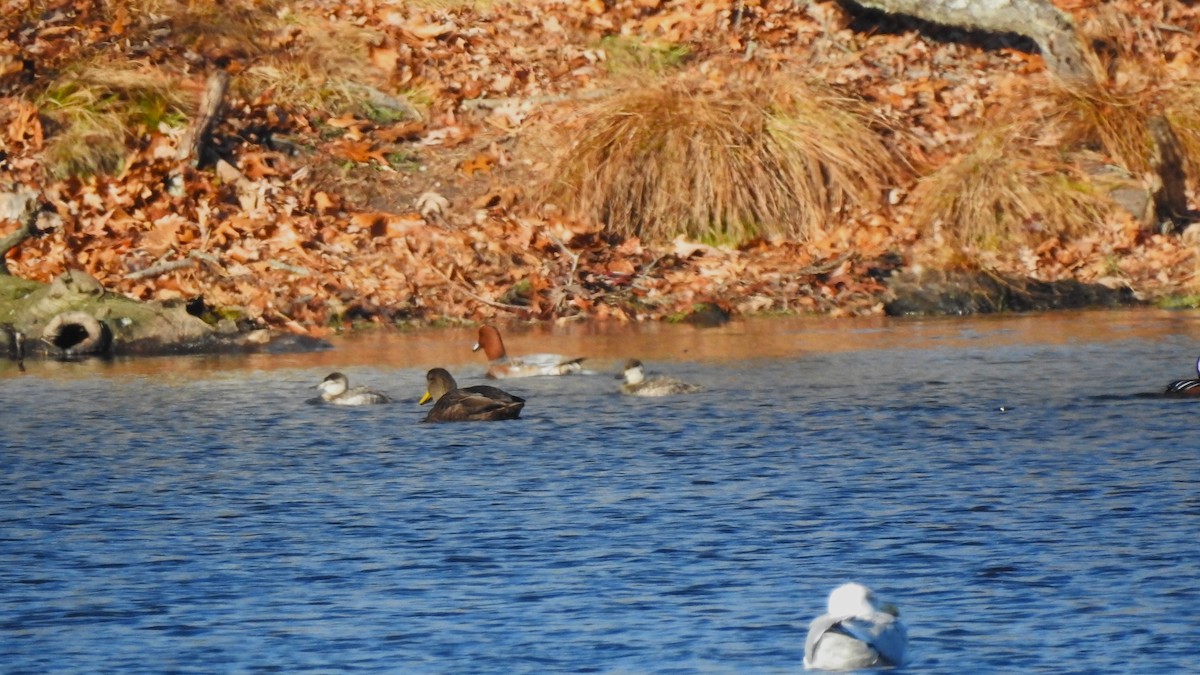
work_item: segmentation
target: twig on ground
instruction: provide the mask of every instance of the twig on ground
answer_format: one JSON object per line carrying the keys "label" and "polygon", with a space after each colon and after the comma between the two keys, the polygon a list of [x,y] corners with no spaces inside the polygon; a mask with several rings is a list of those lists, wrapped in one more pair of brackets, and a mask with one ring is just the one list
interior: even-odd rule
{"label": "twig on ground", "polygon": [[220,267],[220,260],[216,256],[196,250],[189,252],[186,257],[173,260],[160,262],[143,269],[126,275],[126,280],[138,280],[156,276],[192,266],[196,260],[200,260]]}
{"label": "twig on ground", "polygon": [[289,272],[298,276],[306,277],[311,275],[311,271],[304,267],[290,264],[276,260],[268,260],[268,266],[277,269]]}
{"label": "twig on ground", "polygon": [[482,297],[474,293],[463,284],[455,281],[448,275],[435,265],[429,266],[447,281],[453,289],[457,290],[476,301],[491,307],[519,313],[528,314],[531,310],[527,307],[497,302]]}

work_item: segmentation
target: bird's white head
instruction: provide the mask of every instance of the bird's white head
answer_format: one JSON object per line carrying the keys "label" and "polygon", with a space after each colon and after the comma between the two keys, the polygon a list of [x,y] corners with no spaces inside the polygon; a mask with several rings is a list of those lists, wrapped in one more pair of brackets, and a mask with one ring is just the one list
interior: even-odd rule
{"label": "bird's white head", "polygon": [[828,613],[833,616],[869,616],[877,611],[874,595],[870,589],[860,583],[850,582],[839,586],[830,593],[827,609]]}
{"label": "bird's white head", "polygon": [[348,389],[348,378],[344,375],[340,373],[332,373],[316,386],[325,396],[338,396],[343,393]]}
{"label": "bird's white head", "polygon": [[645,378],[643,365],[640,361],[631,359],[625,363],[623,372],[625,383],[632,385],[636,385],[642,383]]}

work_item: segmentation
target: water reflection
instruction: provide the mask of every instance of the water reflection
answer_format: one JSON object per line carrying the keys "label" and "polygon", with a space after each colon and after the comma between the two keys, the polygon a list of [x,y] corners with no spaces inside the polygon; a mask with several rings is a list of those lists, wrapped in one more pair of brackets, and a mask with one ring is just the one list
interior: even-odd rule
{"label": "water reflection", "polygon": [[[510,354],[549,352],[586,356],[592,366],[615,372],[623,360],[634,357],[650,363],[679,361],[720,362],[753,359],[783,359],[843,351],[975,348],[985,350],[1008,345],[1066,345],[1131,340],[1194,339],[1200,344],[1200,312],[1153,310],[1121,310],[934,319],[787,317],[745,319],[710,328],[664,323],[569,322],[562,325],[506,326],[505,342]],[[354,367],[401,368],[443,367],[470,372],[485,365],[483,355],[470,351],[477,338],[475,328],[462,327],[407,331],[377,330],[332,338],[334,350],[301,354],[212,355],[84,361],[71,363],[36,361],[30,365],[38,375],[50,377],[149,375],[163,373]],[[1195,347],[1186,345],[1176,376],[1188,377]],[[0,378],[18,376],[15,364],[0,361]]]}

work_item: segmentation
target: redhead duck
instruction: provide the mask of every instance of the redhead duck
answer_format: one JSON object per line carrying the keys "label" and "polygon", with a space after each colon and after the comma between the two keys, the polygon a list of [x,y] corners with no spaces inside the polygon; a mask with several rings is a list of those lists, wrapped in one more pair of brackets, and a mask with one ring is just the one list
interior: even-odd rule
{"label": "redhead duck", "polygon": [[667,376],[657,376],[646,378],[644,372],[643,365],[639,360],[631,359],[625,363],[623,373],[624,382],[620,386],[621,393],[627,395],[649,397],[655,397],[698,392],[704,390],[701,386],[684,382]]}
{"label": "redhead duck", "polygon": [[427,389],[418,404],[423,405],[432,400],[435,404],[423,421],[428,422],[482,421],[517,419],[525,403],[524,399],[509,394],[498,388],[486,385],[474,386],[459,389],[456,382],[449,372],[441,368],[435,368],[426,373]]}
{"label": "redhead duck", "polygon": [[518,357],[508,357],[499,331],[494,326],[486,325],[479,328],[478,341],[473,347],[473,351],[483,349],[489,361],[489,366],[486,376],[493,379],[547,375],[562,375],[581,372],[583,358],[570,359],[556,354],[535,354]]}
{"label": "redhead duck", "polygon": [[866,668],[899,666],[903,664],[907,647],[907,633],[894,606],[877,607],[871,590],[859,583],[846,583],[833,590],[828,598],[827,612],[811,622],[805,645],[804,668],[809,669],[836,670],[854,670]]}
{"label": "redhead duck", "polygon": [[315,387],[321,391],[321,398],[324,402],[337,405],[362,405],[390,403],[391,399],[384,393],[364,387],[349,388],[348,378],[340,372],[333,372]]}
{"label": "redhead duck", "polygon": [[[1200,396],[1200,379],[1194,378],[1174,381],[1168,384],[1165,393],[1166,395],[1183,397],[1190,396]],[[1200,375],[1200,359],[1198,359],[1196,367],[1198,375]]]}

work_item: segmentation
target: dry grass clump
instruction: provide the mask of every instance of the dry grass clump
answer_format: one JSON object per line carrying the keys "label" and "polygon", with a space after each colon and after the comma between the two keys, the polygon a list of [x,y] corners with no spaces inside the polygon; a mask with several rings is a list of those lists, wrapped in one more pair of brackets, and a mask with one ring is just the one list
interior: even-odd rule
{"label": "dry grass clump", "polygon": [[128,152],[127,140],[145,130],[157,130],[161,124],[181,126],[185,123],[185,97],[161,71],[130,62],[118,63],[95,63],[65,72],[37,97],[35,104],[51,123],[45,151],[47,167],[57,177],[113,172],[119,170]]}
{"label": "dry grass clump", "polygon": [[1052,92],[1052,104],[1045,122],[1051,133],[1060,133],[1064,146],[1081,148],[1103,152],[1115,162],[1133,173],[1145,172],[1151,169],[1152,143],[1148,121],[1159,112],[1153,92],[1145,88],[1127,89],[1099,85],[1085,89],[1058,89]]}
{"label": "dry grass clump", "polygon": [[335,115],[349,112],[361,114],[381,123],[420,116],[405,98],[388,92],[387,75],[371,64],[371,50],[384,42],[383,33],[346,22],[331,21],[320,17],[291,15],[287,25],[276,35],[277,49],[259,59],[241,75],[235,85],[249,96],[268,90],[273,101],[283,106],[301,108],[324,115]]}
{"label": "dry grass clump", "polygon": [[1151,128],[1163,116],[1169,121],[1194,168],[1200,151],[1200,85],[1177,85],[1140,63],[1126,70],[1115,66],[1107,73],[1098,73],[1098,84],[1088,87],[1056,87],[1012,100],[1011,108],[1000,116],[1007,124],[982,133],[969,151],[925,178],[913,193],[914,219],[919,228],[965,250],[992,250],[1035,243],[1053,237],[1067,239],[1088,232],[1123,208],[1139,220],[1154,215],[1140,208],[1138,192],[1149,206],[1154,179],[1156,146]]}
{"label": "dry grass clump", "polygon": [[1103,221],[1113,204],[1075,168],[1062,159],[1057,150],[1037,146],[1026,137],[1012,133],[1010,128],[980,135],[969,152],[943,166],[921,181],[912,196],[915,224],[929,235],[939,236],[947,246],[969,250],[995,250],[1015,245],[1031,245],[1052,237],[1070,238],[1087,232]]}
{"label": "dry grass clump", "polygon": [[547,190],[547,200],[606,225],[612,233],[652,240],[669,240],[679,236],[714,243],[736,243],[764,235],[802,239],[853,207],[877,203],[885,188],[895,184],[904,170],[872,126],[866,107],[824,88],[779,79],[710,91],[682,80],[651,83],[610,97],[585,111],[583,131],[552,173],[560,178]]}
{"label": "dry grass clump", "polygon": [[662,41],[647,40],[635,37],[618,35],[610,35],[601,39],[598,46],[602,49],[605,55],[604,64],[607,71],[617,76],[633,73],[635,77],[641,74],[661,74],[681,67],[689,57],[689,46]]}
{"label": "dry grass clump", "polygon": [[[105,2],[77,3],[76,20],[79,24],[109,31],[110,41],[99,43],[88,39],[87,44],[114,51],[132,51],[153,56],[159,62],[171,52],[187,51],[190,58],[252,58],[272,50],[267,38],[288,13],[287,4],[281,0],[106,0]],[[39,0],[31,3],[27,21],[34,25],[57,10],[53,7],[63,3]],[[94,48],[79,54],[86,59],[95,56]]]}
{"label": "dry grass clump", "polygon": [[[235,78],[234,92],[250,100],[269,90],[275,102],[329,115],[351,110],[376,118],[410,118],[419,114],[406,101],[364,84],[380,77],[370,67],[368,50],[381,36],[362,28],[278,9],[282,3],[250,0],[116,0],[104,7],[107,16],[138,44],[159,42],[163,30],[171,35],[163,42],[185,47],[215,63],[254,63]],[[156,130],[161,122],[183,127],[192,110],[183,97],[177,76],[168,72],[169,65],[157,67],[130,60],[122,54],[87,54],[84,60],[64,68],[59,76],[31,98],[50,122],[46,153],[48,169],[57,177],[117,172],[128,154],[127,143],[143,129]]]}
{"label": "dry grass clump", "polygon": [[1129,15],[1126,9],[1114,4],[1101,3],[1082,26],[1097,54],[1093,67],[1097,83],[1084,89],[1061,88],[1046,93],[1050,106],[1043,123],[1053,133],[1062,133],[1063,143],[1070,147],[1102,152],[1131,173],[1140,174],[1153,170],[1154,142],[1150,129],[1155,118],[1165,116],[1184,143],[1186,153],[1196,161],[1197,105],[1200,101],[1200,89],[1193,80],[1171,70],[1168,63],[1183,48],[1178,31],[1164,30],[1173,20],[1164,16],[1163,23],[1148,22]]}
{"label": "dry grass clump", "polygon": [[1181,85],[1172,90],[1165,114],[1181,143],[1185,157],[1188,163],[1188,177],[1193,188],[1200,192],[1200,82],[1193,81]]}

